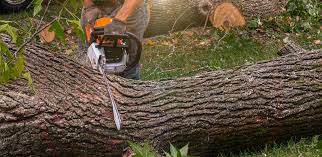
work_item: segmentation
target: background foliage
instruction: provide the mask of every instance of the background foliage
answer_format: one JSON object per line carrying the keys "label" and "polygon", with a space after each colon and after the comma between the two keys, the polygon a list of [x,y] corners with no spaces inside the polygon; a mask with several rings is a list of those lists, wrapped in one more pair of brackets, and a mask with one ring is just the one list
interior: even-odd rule
{"label": "background foliage", "polygon": [[[28,12],[21,13],[20,16],[27,20],[22,20],[23,24],[15,21],[5,20],[0,19],[0,33],[4,33],[10,36],[11,42],[15,45],[16,49],[10,48],[10,46],[6,43],[0,39],[0,84],[8,83],[11,79],[12,80],[23,77],[28,80],[28,85],[32,88],[32,81],[31,76],[27,69],[24,68],[24,63],[23,59],[24,47],[30,42],[37,39],[36,37],[40,31],[42,31],[45,27],[41,27],[45,17],[51,20],[49,27],[49,32],[54,32],[57,39],[63,44],[65,44],[65,32],[66,28],[71,26],[71,32],[75,34],[81,41],[85,40],[81,27],[79,23],[79,19],[76,13],[78,12],[81,5],[77,0],[67,0],[61,3],[60,4],[60,9],[58,13],[54,18],[50,18],[46,17],[47,16],[49,6],[52,2],[52,0],[47,1],[47,6],[43,6],[43,0],[33,0],[32,5]],[[37,23],[33,22],[37,19],[41,19]],[[52,3],[59,3],[59,1],[56,1]]]}

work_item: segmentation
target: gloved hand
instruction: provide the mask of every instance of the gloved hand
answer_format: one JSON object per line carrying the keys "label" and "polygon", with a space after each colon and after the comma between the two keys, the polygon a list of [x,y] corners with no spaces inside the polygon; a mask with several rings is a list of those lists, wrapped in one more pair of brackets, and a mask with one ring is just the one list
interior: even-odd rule
{"label": "gloved hand", "polygon": [[102,27],[100,27],[94,28],[95,35],[96,34],[105,34],[103,35],[110,34],[124,34],[126,31],[126,23],[122,21],[115,18],[110,23]]}

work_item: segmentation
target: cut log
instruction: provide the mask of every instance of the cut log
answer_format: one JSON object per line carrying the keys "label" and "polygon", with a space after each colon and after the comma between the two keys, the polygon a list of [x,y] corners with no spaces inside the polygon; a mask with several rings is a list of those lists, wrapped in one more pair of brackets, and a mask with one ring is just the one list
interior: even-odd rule
{"label": "cut log", "polygon": [[287,4],[288,0],[227,0],[208,0],[212,2],[212,7],[210,19],[214,27],[219,28],[223,30],[226,30],[232,27],[237,27],[244,26],[248,20],[250,20],[254,18],[263,17],[273,16],[281,12]]}
{"label": "cut log", "polygon": [[50,26],[47,27],[38,34],[39,38],[41,43],[48,43],[52,42],[55,38],[55,34],[54,32],[50,32],[49,30]]}
{"label": "cut log", "polygon": [[127,147],[127,140],[140,142],[146,139],[151,140],[157,148],[165,148],[169,141],[178,146],[190,143],[191,153],[195,155],[209,156],[225,150],[234,150],[252,146],[257,146],[296,136],[301,137],[322,133],[322,50],[295,53],[270,61],[265,61],[231,70],[204,73],[196,76],[158,82],[128,80],[113,76],[108,76],[115,99],[119,106],[123,124],[121,131],[117,131],[113,119],[112,109],[102,77],[99,73],[86,68],[61,55],[50,52],[41,46],[32,45],[27,47],[25,55],[26,67],[30,72],[33,78],[35,91],[31,91],[23,80],[16,80],[7,85],[0,85],[0,156],[120,156],[123,149]]}
{"label": "cut log", "polygon": [[[150,22],[147,29],[145,36],[148,37],[168,33],[172,31],[183,30],[190,27],[197,26],[204,26],[206,22],[211,21],[212,25],[218,28],[241,26],[245,25],[248,20],[258,17],[262,17],[273,16],[281,12],[287,3],[287,0],[165,0],[149,0],[148,4],[150,12]],[[209,18],[207,21],[207,16]]]}
{"label": "cut log", "polygon": [[147,28],[145,33],[145,37],[149,37],[167,33],[179,30],[183,30],[195,26],[199,26],[205,23],[206,17],[199,13],[198,8],[199,0],[148,0],[148,6],[150,17],[148,28]]}
{"label": "cut log", "polygon": [[216,7],[213,13],[211,14],[210,19],[211,22],[213,26],[222,30],[228,30],[232,27],[240,27],[245,25],[246,23],[245,18],[242,14],[237,7],[236,7],[231,3],[222,3]]}

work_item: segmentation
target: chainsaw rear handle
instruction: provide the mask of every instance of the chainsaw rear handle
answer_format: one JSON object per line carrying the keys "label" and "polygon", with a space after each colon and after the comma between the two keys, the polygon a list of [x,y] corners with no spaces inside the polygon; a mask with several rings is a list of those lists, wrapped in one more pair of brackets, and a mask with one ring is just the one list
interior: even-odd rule
{"label": "chainsaw rear handle", "polygon": [[135,59],[131,65],[129,65],[129,66],[126,70],[132,69],[134,67],[139,63],[141,57],[142,49],[142,43],[138,37],[134,34],[130,32],[126,32],[125,34],[129,36],[129,38],[134,40],[137,46],[137,53]]}
{"label": "chainsaw rear handle", "polygon": [[[133,62],[129,65],[128,65],[126,70],[128,70],[132,68],[138,64],[140,60],[142,51],[142,43],[138,37],[134,34],[130,32],[126,32],[125,34],[104,34],[104,32],[102,31],[93,31],[91,35],[93,37],[95,37],[91,40],[94,40],[98,35],[102,35],[111,37],[116,38],[124,38],[133,39],[137,46],[137,53]],[[131,47],[131,44],[128,46]]]}

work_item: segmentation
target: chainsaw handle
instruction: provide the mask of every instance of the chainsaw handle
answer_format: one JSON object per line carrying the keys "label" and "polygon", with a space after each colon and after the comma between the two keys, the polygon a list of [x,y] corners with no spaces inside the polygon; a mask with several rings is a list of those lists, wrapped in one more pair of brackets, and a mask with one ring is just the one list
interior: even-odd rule
{"label": "chainsaw handle", "polygon": [[140,60],[142,51],[142,43],[138,37],[134,34],[130,32],[126,32],[125,34],[129,36],[129,39],[133,39],[136,42],[137,46],[137,53],[135,59],[132,63],[133,64],[129,65],[127,69],[125,70],[128,70],[132,68],[138,64]]}
{"label": "chainsaw handle", "polygon": [[[122,35],[118,34],[104,34],[104,32],[102,31],[93,31],[91,34],[92,38],[92,42],[94,42],[97,36],[100,35],[118,37],[122,37],[120,38],[127,37],[129,39],[133,39],[137,46],[137,53],[133,62],[129,65],[127,67],[125,71],[126,71],[133,68],[134,67],[139,63],[141,57],[142,49],[142,43],[138,37],[134,34],[130,32],[126,32],[123,34]],[[129,45],[130,47],[132,46],[130,45]]]}

